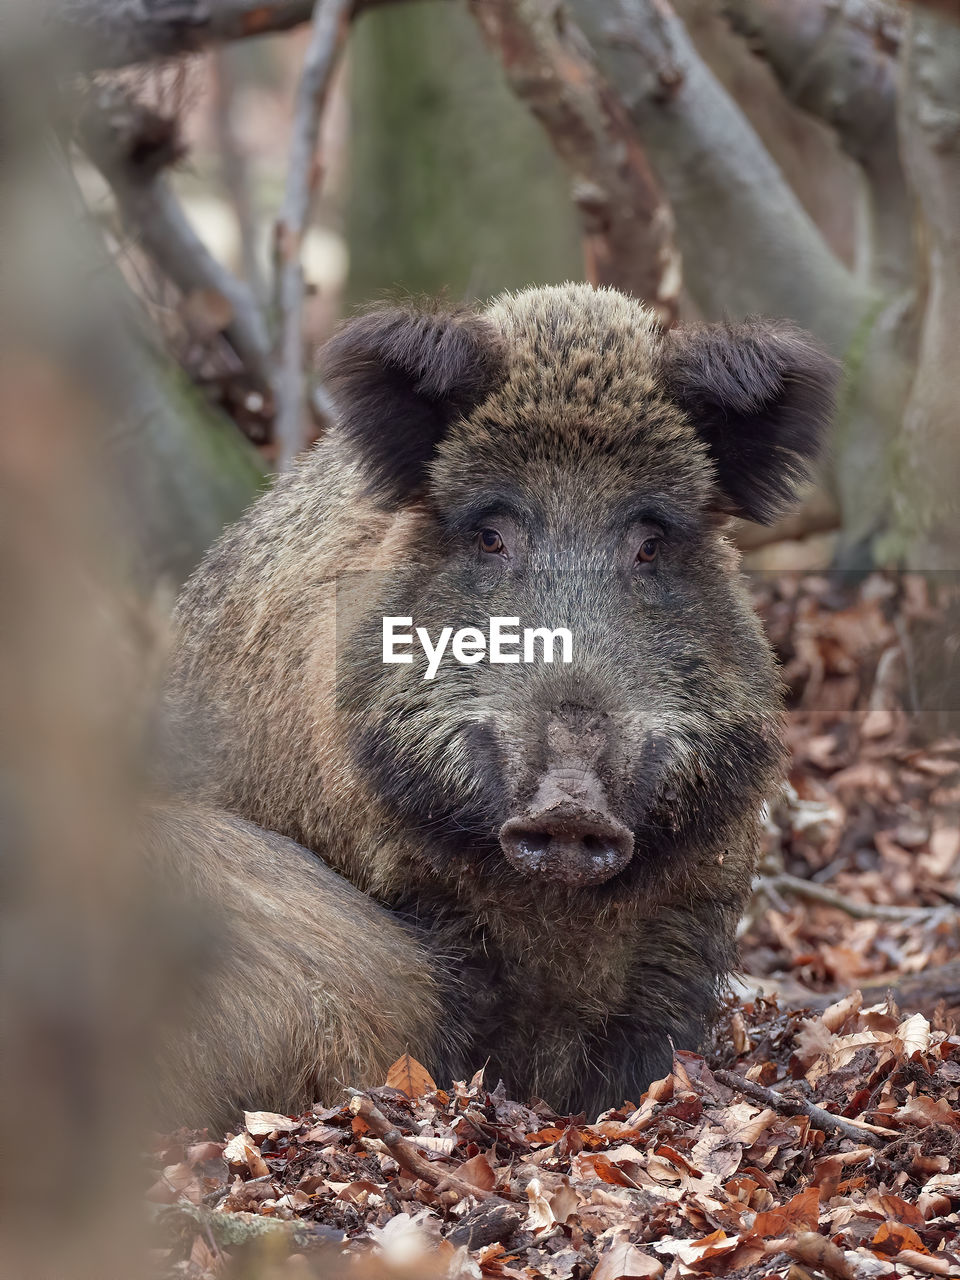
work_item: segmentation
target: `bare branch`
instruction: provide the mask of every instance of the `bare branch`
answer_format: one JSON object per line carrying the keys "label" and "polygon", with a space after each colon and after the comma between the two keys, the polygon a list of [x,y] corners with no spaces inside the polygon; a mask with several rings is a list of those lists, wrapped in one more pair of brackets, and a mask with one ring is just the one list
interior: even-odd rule
{"label": "bare branch", "polygon": [[[213,45],[286,30],[309,22],[314,9],[313,0],[153,0],[148,4],[140,0],[45,0],[37,6],[47,41],[52,33],[63,46],[72,64],[89,70],[113,68],[200,51]],[[388,0],[357,0],[351,7],[358,11]]]}
{"label": "bare branch", "polygon": [[350,1110],[363,1121],[382,1140],[399,1164],[411,1174],[441,1191],[448,1190],[455,1192],[459,1197],[493,1201],[501,1200],[493,1192],[487,1191],[467,1182],[450,1169],[430,1162],[415,1147],[403,1137],[399,1129],[389,1120],[368,1095],[350,1088]]}
{"label": "bare branch", "polygon": [[92,69],[105,69],[193,52],[218,42],[287,29],[309,20],[312,7],[310,0],[163,0],[145,5],[141,0],[46,0],[42,6],[48,30],[74,65]]}
{"label": "bare branch", "polygon": [[885,6],[876,5],[868,12],[864,0],[844,0],[830,5],[821,0],[722,0],[722,10],[732,25],[769,64],[789,99],[831,124],[852,156],[867,166],[873,164],[875,147],[889,145],[889,134],[895,133],[896,77],[895,51],[899,44],[900,22]]}
{"label": "bare branch", "polygon": [[899,1132],[836,1115],[796,1095],[790,1097],[741,1076],[735,1072],[723,1069],[713,1069],[712,1074],[718,1082],[782,1114],[807,1116],[814,1127],[822,1130],[838,1132],[858,1143],[865,1143],[874,1147],[883,1147],[887,1141],[901,1137]]}
{"label": "bare branch", "polygon": [[572,0],[572,7],[627,106],[675,212],[688,289],[707,317],[758,312],[790,316],[817,334],[834,353],[844,353],[869,307],[869,295],[833,254],[740,109],[698,55],[685,28],[667,0],[614,0],[600,7],[591,0]]}
{"label": "bare branch", "polygon": [[870,185],[872,275],[884,292],[910,286],[915,280],[916,259],[909,200],[897,139],[897,69],[891,53],[899,39],[899,22],[886,6],[865,4],[865,0],[841,0],[840,4],[828,5],[819,0],[723,0],[723,9],[735,30],[747,38],[752,49],[766,60],[787,97],[799,107],[831,124],[845,150],[861,165]]}
{"label": "bare branch", "polygon": [[353,0],[317,0],[311,36],[296,96],[284,201],[275,227],[276,289],[279,324],[279,368],[277,377],[275,433],[278,471],[287,469],[304,444],[304,391],[302,315],[305,286],[301,257],[302,242],[307,229],[314,194],[321,172],[317,154],[320,125],[334,70],[347,36]]}
{"label": "bare branch", "polygon": [[144,138],[156,133],[157,120],[151,111],[128,96],[118,85],[98,85],[81,118],[79,131],[82,145],[112,187],[124,227],[162,271],[187,296],[198,291],[210,290],[227,300],[231,316],[223,329],[255,386],[268,394],[272,385],[271,353],[266,323],[251,290],[213,256],[190,225],[159,164],[144,160]]}
{"label": "bare branch", "polygon": [[928,908],[918,907],[901,907],[883,904],[857,902],[819,883],[782,873],[768,877],[760,877],[756,882],[755,891],[760,893],[787,894],[834,908],[856,919],[872,919],[911,924],[930,923],[957,916],[956,910],[953,906]]}
{"label": "bare branch", "polygon": [[588,276],[594,283],[613,285],[650,303],[666,326],[675,322],[681,277],[679,256],[673,242],[673,215],[640,145],[622,102],[601,74],[583,33],[553,0],[470,0],[470,7],[488,42],[499,54],[513,90],[539,120],[574,179],[573,194],[582,218]]}

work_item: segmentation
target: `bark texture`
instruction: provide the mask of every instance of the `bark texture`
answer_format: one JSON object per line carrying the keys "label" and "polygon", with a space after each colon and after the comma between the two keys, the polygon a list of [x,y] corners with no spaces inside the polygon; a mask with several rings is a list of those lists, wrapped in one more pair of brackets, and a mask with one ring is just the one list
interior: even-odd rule
{"label": "bark texture", "polygon": [[878,288],[885,292],[912,286],[915,278],[916,248],[911,231],[911,206],[897,141],[897,63],[891,52],[900,34],[896,17],[876,6],[872,26],[865,22],[864,5],[857,0],[830,6],[818,0],[723,0],[723,8],[735,28],[747,38],[752,48],[768,62],[787,98],[830,125],[846,150],[861,167],[866,178],[869,219],[869,271]]}
{"label": "bark texture", "polygon": [[674,209],[688,290],[708,318],[755,313],[789,315],[816,334],[834,352],[843,355],[869,307],[869,294],[836,258],[745,117],[698,54],[684,26],[666,0],[617,0],[601,7],[589,0],[573,0],[573,9],[612,80],[621,93]]}
{"label": "bark texture", "polygon": [[648,302],[666,326],[676,321],[682,267],[674,242],[673,214],[642,149],[621,100],[601,74],[583,34],[564,11],[550,0],[470,0],[470,8],[491,46],[498,52],[512,88],[540,122],[573,178],[573,198],[581,216],[588,278],[594,283],[613,286]]}
{"label": "bark texture", "polygon": [[934,9],[918,6],[909,14],[902,53],[901,134],[903,151],[923,225],[929,264],[929,278],[916,372],[904,420],[897,500],[897,527],[893,548],[908,567],[919,569],[956,569],[960,552],[957,487],[960,470],[960,432],[957,419],[960,402],[960,365],[957,355],[960,326],[960,174],[960,23]]}

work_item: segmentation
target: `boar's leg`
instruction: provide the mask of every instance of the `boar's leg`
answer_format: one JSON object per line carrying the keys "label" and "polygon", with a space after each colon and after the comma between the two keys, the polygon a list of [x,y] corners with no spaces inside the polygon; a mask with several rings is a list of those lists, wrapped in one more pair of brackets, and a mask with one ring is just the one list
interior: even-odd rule
{"label": "boar's leg", "polygon": [[590,1118],[627,1100],[635,1104],[650,1083],[671,1071],[672,1049],[698,1050],[719,1008],[719,993],[736,960],[735,929],[744,904],[740,878],[723,894],[710,898],[684,893],[681,901],[657,905],[647,914],[597,927],[595,914],[583,913],[580,932],[571,922],[561,934],[548,923],[539,927],[533,908],[510,918],[509,929],[494,940],[489,929],[469,960],[459,962],[458,1025],[471,1029],[470,1044],[441,1043],[440,1077],[460,1078],[487,1057],[487,1079],[493,1083],[502,1077],[510,1096],[524,1100],[536,1094],[563,1115],[585,1111]]}
{"label": "boar's leg", "polygon": [[182,900],[185,940],[194,949],[198,933],[206,940],[203,959],[189,976],[183,1007],[177,1010],[168,1054],[157,1068],[161,1123],[209,1125],[219,1130],[235,1124],[242,1109],[296,1112],[319,1100],[329,1105],[342,1097],[342,1083],[360,1086],[383,1083],[388,1066],[406,1051],[430,1062],[439,1004],[427,956],[410,929],[302,847],[221,811],[196,805],[159,808],[148,817],[146,836],[151,859],[162,877],[173,870]]}

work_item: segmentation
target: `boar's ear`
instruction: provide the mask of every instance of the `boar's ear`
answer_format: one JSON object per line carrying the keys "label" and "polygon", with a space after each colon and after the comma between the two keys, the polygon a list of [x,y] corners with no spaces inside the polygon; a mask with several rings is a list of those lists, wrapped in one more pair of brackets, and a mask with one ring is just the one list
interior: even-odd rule
{"label": "boar's ear", "polygon": [[810,477],[834,409],[839,367],[806,333],[787,322],[750,320],[740,324],[693,326],[669,332],[664,339],[664,371],[671,396],[682,406],[709,449],[717,469],[720,510],[768,525],[796,500],[798,488]]}
{"label": "boar's ear", "polygon": [[368,313],[346,324],[321,352],[321,374],[337,409],[342,432],[353,445],[369,471],[373,491],[390,502],[403,502],[415,494],[425,481],[429,461],[450,424],[479,404],[500,381],[503,362],[502,341],[486,320],[470,311],[428,313],[409,308],[391,308]]}

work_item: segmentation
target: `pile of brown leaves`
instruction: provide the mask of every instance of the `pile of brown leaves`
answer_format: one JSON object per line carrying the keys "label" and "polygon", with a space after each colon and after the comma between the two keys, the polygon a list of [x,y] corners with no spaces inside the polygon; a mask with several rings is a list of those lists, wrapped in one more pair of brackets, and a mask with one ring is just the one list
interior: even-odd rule
{"label": "pile of brown leaves", "polygon": [[166,1274],[199,1277],[232,1273],[238,1257],[265,1247],[297,1255],[306,1274],[357,1276],[440,1276],[519,1280],[625,1280],[632,1277],[738,1276],[875,1280],[907,1276],[960,1276],[960,1037],[933,1031],[921,1015],[902,1018],[885,1006],[863,1009],[858,993],[808,1019],[764,1003],[732,1008],[723,1040],[737,1073],[690,1053],[677,1053],[673,1071],[639,1099],[588,1124],[582,1117],[557,1116],[542,1102],[524,1106],[486,1088],[481,1075],[443,1091],[409,1058],[397,1063],[386,1086],[300,1118],[248,1112],[245,1130],[220,1143],[192,1133],[165,1140],[156,1153],[163,1167],[149,1197],[161,1206]]}
{"label": "pile of brown leaves", "polygon": [[[960,957],[957,878],[960,868],[960,679],[956,674],[959,633],[953,584],[912,575],[874,574],[860,580],[834,573],[821,576],[781,576],[756,583],[756,600],[783,664],[789,695],[788,740],[792,757],[788,796],[772,811],[764,881],[744,941],[744,967],[752,976],[791,980],[783,989],[796,999],[796,983],[817,992],[883,984]],[[949,1012],[960,1013],[960,975],[946,992]],[[819,902],[795,880],[810,882],[826,891]]]}
{"label": "pile of brown leaves", "polygon": [[[784,665],[789,694],[790,789],[770,813],[765,863],[744,940],[744,969],[802,1005],[819,993],[874,986],[882,995],[845,995],[820,1013],[783,1010],[772,999],[731,1006],[709,1059],[677,1052],[673,1074],[597,1121],[557,1115],[542,1101],[521,1105],[478,1075],[445,1091],[409,1058],[395,1065],[385,1086],[300,1117],[248,1112],[245,1129],[223,1141],[188,1132],[158,1140],[150,1199],[159,1218],[161,1266],[169,1277],[300,1274],[351,1280],[453,1278],[521,1280],[630,1280],[635,1277],[740,1276],[752,1280],[886,1280],[893,1277],[960,1277],[960,1039],[950,1010],[960,1010],[960,980],[935,982],[928,965],[960,969],[956,878],[960,865],[960,696],[949,669],[956,651],[947,596],[933,580],[880,574],[861,579],[782,576],[757,583],[757,601]],[[881,993],[921,972],[902,1016]]]}

